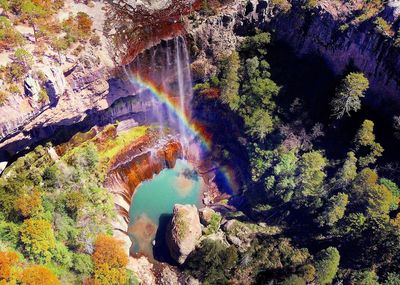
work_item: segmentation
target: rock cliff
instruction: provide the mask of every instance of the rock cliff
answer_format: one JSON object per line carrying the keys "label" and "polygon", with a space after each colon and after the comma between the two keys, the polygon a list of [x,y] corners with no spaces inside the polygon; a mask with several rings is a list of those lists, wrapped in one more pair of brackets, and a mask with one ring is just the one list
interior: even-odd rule
{"label": "rock cliff", "polygon": [[[310,55],[321,57],[336,75],[341,76],[350,69],[363,71],[370,81],[370,94],[367,98],[369,103],[378,104],[383,100],[390,99],[400,104],[400,75],[398,71],[400,67],[400,49],[396,47],[394,38],[377,31],[373,22],[374,18],[362,23],[354,23],[354,16],[359,12],[357,1],[352,1],[356,4],[351,5],[351,1],[345,4],[336,6],[329,1],[321,0],[319,6],[311,11],[303,9],[295,0],[289,13],[272,18],[268,28],[275,31],[276,38],[289,44],[299,57]],[[389,6],[377,15],[387,19],[390,26],[393,22],[393,10]]]}
{"label": "rock cliff", "polygon": [[[93,114],[100,113],[118,103],[126,106],[122,99],[137,93],[117,78],[124,78],[123,74],[115,72],[115,67],[125,62],[129,62],[142,50],[157,43],[162,39],[188,32],[194,58],[193,68],[196,79],[206,76],[214,70],[214,61],[234,48],[242,38],[257,27],[263,29],[273,30],[276,38],[292,46],[298,56],[315,55],[323,58],[337,76],[341,76],[349,69],[359,69],[367,75],[371,83],[370,93],[367,101],[376,105],[384,99],[389,99],[399,104],[399,79],[400,55],[393,38],[374,30],[373,19],[356,25],[353,19],[359,8],[359,1],[351,1],[344,4],[334,4],[330,1],[320,0],[318,6],[312,9],[304,9],[300,0],[291,0],[292,8],[288,13],[277,12],[268,2],[260,0],[243,1],[234,1],[218,8],[216,15],[204,17],[194,12],[186,24],[183,20],[186,15],[199,8],[198,2],[176,1],[133,1],[97,2],[91,7],[68,0],[66,4],[66,11],[85,11],[93,18],[95,31],[100,37],[100,46],[85,46],[84,51],[77,57],[65,57],[50,53],[34,65],[34,70],[39,70],[44,73],[49,102],[45,104],[37,102],[36,79],[32,80],[28,77],[26,81],[26,94],[31,96],[13,96],[6,105],[0,106],[0,161],[41,140],[51,137],[56,131],[83,121]],[[146,107],[141,104],[129,105],[124,112],[119,112],[121,116],[144,111]],[[395,20],[393,8],[387,7],[379,15],[385,18],[390,24]],[[109,112],[114,113],[121,110],[120,105]],[[396,108],[396,104],[390,104],[391,108]],[[91,121],[98,121],[97,117]]]}

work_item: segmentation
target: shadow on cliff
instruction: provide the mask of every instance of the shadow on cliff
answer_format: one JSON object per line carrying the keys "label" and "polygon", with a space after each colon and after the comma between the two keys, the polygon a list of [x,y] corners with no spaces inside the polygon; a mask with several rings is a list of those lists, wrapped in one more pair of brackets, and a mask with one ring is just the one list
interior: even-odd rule
{"label": "shadow on cliff", "polygon": [[[384,156],[380,162],[390,162],[400,159],[400,154],[397,147],[398,141],[393,137],[392,120],[391,114],[400,110],[399,106],[389,97],[381,100],[378,105],[373,99],[379,95],[369,91],[362,103],[362,109],[337,123],[330,117],[331,111],[330,103],[340,82],[347,73],[354,71],[358,71],[351,62],[347,65],[345,72],[339,76],[334,74],[330,66],[319,55],[306,55],[299,58],[288,45],[278,40],[269,48],[268,59],[271,66],[272,79],[283,87],[277,103],[285,110],[288,110],[295,99],[300,98],[304,105],[302,109],[307,111],[307,120],[303,122],[306,128],[311,129],[316,122],[323,123],[325,135],[317,146],[323,147],[326,151],[326,155],[330,158],[344,157],[352,144],[357,131],[366,118],[375,122],[376,141],[381,143],[385,150]],[[296,119],[289,116],[287,122]]]}

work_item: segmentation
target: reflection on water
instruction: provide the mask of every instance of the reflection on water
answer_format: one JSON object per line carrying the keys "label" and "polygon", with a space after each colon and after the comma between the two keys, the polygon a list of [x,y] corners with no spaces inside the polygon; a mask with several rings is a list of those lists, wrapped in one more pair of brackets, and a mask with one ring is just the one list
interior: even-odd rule
{"label": "reflection on water", "polygon": [[153,243],[155,243],[156,247],[165,250],[165,246],[161,246],[165,243],[165,229],[175,204],[193,204],[198,206],[200,202],[200,192],[202,180],[198,176],[196,172],[188,162],[183,160],[178,160],[174,169],[165,169],[151,180],[143,183],[137,188],[133,197],[130,212],[130,219],[131,223],[128,231],[133,243],[131,250],[133,254],[141,253],[153,258]]}

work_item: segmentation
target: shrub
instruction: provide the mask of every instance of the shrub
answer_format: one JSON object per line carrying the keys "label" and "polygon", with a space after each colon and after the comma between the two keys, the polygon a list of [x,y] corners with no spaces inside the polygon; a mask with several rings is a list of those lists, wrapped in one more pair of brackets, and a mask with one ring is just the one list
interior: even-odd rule
{"label": "shrub", "polygon": [[11,222],[1,221],[0,222],[0,240],[4,242],[10,243],[11,245],[15,245],[18,243],[19,237],[19,226],[16,224]]}
{"label": "shrub", "polygon": [[7,101],[8,97],[8,94],[4,91],[0,91],[0,106],[4,105]]}
{"label": "shrub", "polygon": [[305,4],[305,8],[308,9],[312,9],[316,8],[318,4],[318,0],[307,0]]}
{"label": "shrub", "polygon": [[288,1],[289,0],[272,0],[271,3],[280,10],[286,13],[286,12],[290,11],[290,10],[292,6]]}
{"label": "shrub", "polygon": [[72,262],[72,254],[64,244],[60,242],[57,242],[54,248],[54,249],[51,250],[52,254],[52,257],[55,262],[63,266],[64,267],[68,268],[72,267],[73,263]]}
{"label": "shrub", "polygon": [[90,18],[89,15],[83,12],[78,12],[78,13],[76,17],[77,22],[77,26],[79,30],[82,34],[90,34],[92,28],[93,22]]}
{"label": "shrub", "polygon": [[39,93],[39,99],[38,99],[40,103],[45,104],[49,102],[49,97],[47,92],[46,89],[42,88]]}
{"label": "shrub", "polygon": [[9,283],[1,283],[9,280],[15,272],[14,268],[16,265],[18,261],[18,255],[14,252],[0,252],[0,280],[3,280],[0,283],[3,284],[7,284]]}
{"label": "shrub", "polygon": [[392,34],[391,27],[386,20],[381,17],[377,17],[375,21],[374,22],[376,30],[380,33],[388,36]]}
{"label": "shrub", "polygon": [[91,45],[96,47],[99,46],[100,46],[101,42],[100,36],[99,36],[96,34],[94,34],[90,39],[90,43]]}
{"label": "shrub", "polygon": [[73,266],[72,269],[78,273],[90,275],[93,271],[93,264],[91,256],[86,254],[80,253],[75,253],[72,258],[73,262],[72,261]]}
{"label": "shrub", "polygon": [[124,250],[122,246],[123,242],[115,239],[112,237],[104,235],[99,235],[96,240],[95,245],[95,250],[92,256],[94,267],[94,274],[95,284],[108,284],[112,285],[125,284],[127,281],[127,273],[126,266],[128,262],[128,257]]}
{"label": "shrub", "polygon": [[24,249],[26,253],[29,258],[40,262],[44,262],[49,261],[52,255],[50,250],[55,248],[55,240],[53,230],[50,223],[48,221],[39,219],[29,219],[24,221],[23,225],[21,226],[20,237]]}
{"label": "shrub", "polygon": [[41,196],[40,192],[36,190],[31,193],[23,193],[16,199],[15,204],[15,208],[23,217],[27,217],[36,215],[43,211]]}

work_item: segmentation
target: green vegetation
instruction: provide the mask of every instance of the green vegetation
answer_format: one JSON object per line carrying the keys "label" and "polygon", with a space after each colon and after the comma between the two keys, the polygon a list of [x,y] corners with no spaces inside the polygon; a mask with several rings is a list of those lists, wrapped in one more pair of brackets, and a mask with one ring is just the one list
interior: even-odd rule
{"label": "green vegetation", "polygon": [[12,24],[10,20],[4,16],[0,16],[0,49],[8,49],[16,47],[21,45],[25,42],[21,34],[17,31],[15,29]]}
{"label": "green vegetation", "polygon": [[[49,154],[48,147],[39,146],[35,150],[20,158],[8,168],[0,179],[0,282],[14,280],[18,283],[9,284],[81,284],[85,278],[94,284],[123,284],[134,281],[135,277],[125,269],[127,259],[121,243],[108,236],[112,228],[110,223],[115,214],[112,198],[103,186],[104,176],[102,172],[112,158],[131,142],[144,135],[148,127],[139,127],[121,134],[108,137],[110,130],[115,132],[115,125],[99,133],[97,137],[71,148],[58,160],[54,161]],[[2,276],[2,254],[12,255],[14,251],[19,258],[7,259],[12,272],[22,272],[22,274]],[[49,281],[39,281],[35,278],[48,275]]]}
{"label": "green vegetation", "polygon": [[315,266],[316,270],[316,279],[318,283],[322,285],[331,284],[337,272],[339,264],[340,259],[340,255],[337,249],[333,247],[330,247],[324,250],[323,250],[317,254],[317,261]]}
{"label": "green vegetation", "polygon": [[139,126],[134,128],[133,128],[126,131],[118,135],[115,139],[116,140],[110,140],[106,145],[102,146],[103,151],[100,152],[100,159],[103,160],[109,160],[125,148],[128,144],[142,136],[149,130],[149,126]]}
{"label": "green vegetation", "polygon": [[386,20],[380,17],[377,17],[374,22],[375,26],[376,26],[376,30],[380,33],[384,35],[391,36],[393,33],[391,29],[391,27]]}
{"label": "green vegetation", "polygon": [[[220,91],[219,102],[205,101],[211,112],[217,112],[232,133],[217,134],[216,150],[223,149],[222,160],[236,157],[241,166],[240,174],[244,175],[241,195],[232,200],[238,199],[240,212],[223,214],[221,220],[216,218],[203,232],[202,243],[191,255],[183,267],[206,284],[399,284],[400,224],[399,203],[400,191],[396,163],[391,157],[385,156],[383,145],[389,145],[381,132],[368,117],[372,115],[361,109],[361,102],[370,86],[368,80],[362,72],[350,72],[342,75],[344,79],[333,89],[331,103],[326,102],[321,112],[330,112],[336,121],[332,122],[328,115],[310,115],[305,107],[310,102],[298,97],[308,94],[297,94],[292,85],[285,86],[285,74],[277,62],[271,67],[267,60],[271,35],[256,30],[253,36],[246,37],[236,51],[219,63],[217,87]],[[230,248],[235,254],[234,262],[225,267],[219,265]],[[393,140],[400,127],[396,116],[393,120]],[[283,88],[277,85],[271,78],[279,80]],[[370,1],[364,5],[375,5],[377,1]],[[205,84],[212,85],[210,78]],[[353,119],[348,117],[357,112]],[[217,123],[211,118],[211,125]],[[387,152],[395,152],[392,147]],[[381,128],[384,122],[378,121]]]}
{"label": "green vegetation", "polygon": [[287,12],[291,9],[292,6],[291,5],[288,0],[272,0],[272,5],[273,5],[282,11],[286,13]]}
{"label": "green vegetation", "polygon": [[222,102],[228,105],[230,109],[236,111],[240,105],[239,88],[240,87],[239,80],[238,72],[240,65],[240,61],[239,54],[235,51],[228,57],[227,57],[222,65],[222,73],[223,75],[220,82],[221,88],[221,98]]}
{"label": "green vegetation", "polygon": [[365,95],[365,91],[368,89],[369,85],[368,79],[361,73],[349,73],[346,77],[342,82],[337,92],[335,97],[332,101],[332,116],[338,119],[342,118],[345,115],[350,115],[350,112],[356,112],[361,109],[361,100]]}
{"label": "green vegetation", "polygon": [[362,11],[361,15],[357,16],[355,20],[357,23],[361,23],[370,19],[379,13],[384,7],[384,1],[382,0],[364,0],[362,4],[363,4]]}

